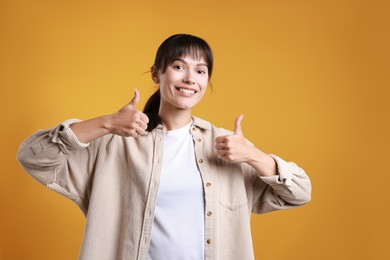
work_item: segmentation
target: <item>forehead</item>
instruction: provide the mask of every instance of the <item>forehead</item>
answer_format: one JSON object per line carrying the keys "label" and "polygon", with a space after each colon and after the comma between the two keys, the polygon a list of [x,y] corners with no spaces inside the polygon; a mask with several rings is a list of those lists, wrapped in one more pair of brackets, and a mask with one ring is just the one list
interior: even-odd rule
{"label": "forehead", "polygon": [[179,61],[177,62],[182,62],[187,64],[201,66],[207,66],[207,64],[204,58],[202,57],[193,57],[190,55],[185,55],[183,56],[182,56],[173,60],[172,62]]}
{"label": "forehead", "polygon": [[176,49],[171,57],[171,62],[175,61],[173,60],[188,58],[197,61],[207,62],[207,56],[205,50],[202,49],[197,46],[183,46],[180,48]]}

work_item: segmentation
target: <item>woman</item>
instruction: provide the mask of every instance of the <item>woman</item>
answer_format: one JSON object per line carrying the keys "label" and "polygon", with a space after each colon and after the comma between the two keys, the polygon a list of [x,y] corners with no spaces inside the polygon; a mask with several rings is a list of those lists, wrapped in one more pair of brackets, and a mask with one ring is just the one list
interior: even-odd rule
{"label": "woman", "polygon": [[178,34],[168,38],[159,46],[154,64],[151,69],[152,78],[159,88],[146,104],[144,112],[138,111],[136,107],[141,95],[135,90],[133,99],[116,113],[84,121],[68,120],[48,130],[39,131],[24,141],[19,149],[18,160],[31,175],[49,188],[71,199],[80,207],[87,219],[80,259],[254,259],[250,229],[250,214],[294,207],[307,203],[310,199],[311,189],[310,180],[303,170],[293,163],[289,163],[274,155],[267,155],[244,138],[240,126],[242,115],[237,118],[233,133],[216,127],[208,122],[191,115],[191,109],[202,99],[212,73],[213,59],[210,47],[204,40],[192,35]]}

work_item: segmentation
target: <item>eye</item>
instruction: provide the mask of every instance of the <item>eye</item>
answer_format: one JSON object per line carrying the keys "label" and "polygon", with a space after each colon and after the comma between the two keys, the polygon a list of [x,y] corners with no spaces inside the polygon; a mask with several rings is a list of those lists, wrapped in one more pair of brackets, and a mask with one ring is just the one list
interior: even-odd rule
{"label": "eye", "polygon": [[173,64],[172,67],[176,70],[184,70],[184,66],[177,64]]}
{"label": "eye", "polygon": [[198,67],[196,70],[197,73],[200,74],[207,75],[208,74],[208,70],[207,67],[205,67],[201,66],[203,67]]}

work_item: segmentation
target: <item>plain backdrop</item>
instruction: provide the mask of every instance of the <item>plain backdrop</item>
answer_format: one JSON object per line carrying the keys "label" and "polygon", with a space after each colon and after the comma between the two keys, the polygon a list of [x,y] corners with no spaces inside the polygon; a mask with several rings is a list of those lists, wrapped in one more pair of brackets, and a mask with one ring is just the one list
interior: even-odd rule
{"label": "plain backdrop", "polygon": [[311,177],[313,188],[312,201],[306,206],[291,210],[252,216],[253,241],[256,259],[276,260],[283,259],[390,259],[389,194],[389,108],[390,36],[389,1],[365,0],[341,0],[317,1],[313,0],[281,1],[248,0],[144,1],[0,0],[0,110],[1,114],[0,233],[0,259],[43,260],[64,260],[77,258],[82,239],[85,220],[80,210],[70,201],[50,191],[26,174],[16,160],[17,147],[28,136],[37,130],[51,127],[69,118],[85,119],[117,111],[132,98],[134,86],[141,91],[140,110],[156,88],[148,72],[160,42],[174,33],[191,33],[206,39],[213,49],[216,58],[211,87],[193,113],[223,128],[233,129],[235,118],[242,112],[245,116],[242,126],[245,136],[263,151],[276,154],[303,167]]}

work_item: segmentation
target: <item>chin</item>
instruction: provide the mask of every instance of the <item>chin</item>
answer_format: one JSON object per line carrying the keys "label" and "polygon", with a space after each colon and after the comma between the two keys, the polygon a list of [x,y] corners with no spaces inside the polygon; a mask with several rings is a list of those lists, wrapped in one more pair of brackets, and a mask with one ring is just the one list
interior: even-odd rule
{"label": "chin", "polygon": [[191,109],[195,107],[199,102],[195,102],[197,103],[192,103],[188,104],[190,103],[183,104],[179,104],[177,107],[184,110]]}
{"label": "chin", "polygon": [[195,106],[177,106],[178,109],[185,110],[190,110]]}

